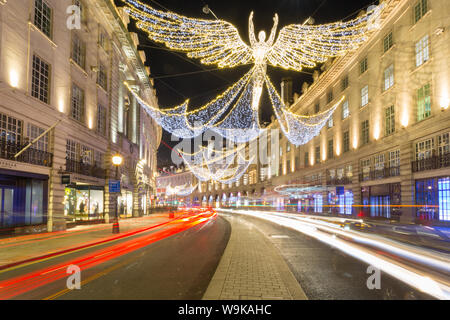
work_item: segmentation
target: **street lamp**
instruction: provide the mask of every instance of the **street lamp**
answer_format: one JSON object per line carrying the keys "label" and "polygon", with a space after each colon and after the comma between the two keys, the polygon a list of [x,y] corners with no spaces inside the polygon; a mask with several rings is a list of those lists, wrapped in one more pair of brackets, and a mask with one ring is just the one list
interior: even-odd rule
{"label": "street lamp", "polygon": [[[118,201],[120,190],[118,193],[117,191],[116,202],[115,218],[114,220],[112,233],[118,233],[120,232],[119,225],[118,206]],[[123,157],[121,155],[117,154],[112,157],[112,161],[113,165],[116,167],[115,177],[116,175],[116,180],[118,180],[118,169],[121,164],[122,166],[123,161]]]}

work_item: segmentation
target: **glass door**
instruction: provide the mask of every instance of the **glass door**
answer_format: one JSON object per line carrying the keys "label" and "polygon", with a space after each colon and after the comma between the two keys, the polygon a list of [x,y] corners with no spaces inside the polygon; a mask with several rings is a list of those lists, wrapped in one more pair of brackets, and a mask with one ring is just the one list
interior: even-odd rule
{"label": "glass door", "polygon": [[13,212],[14,192],[14,188],[0,187],[0,219],[1,227],[3,228],[7,228],[13,226]]}

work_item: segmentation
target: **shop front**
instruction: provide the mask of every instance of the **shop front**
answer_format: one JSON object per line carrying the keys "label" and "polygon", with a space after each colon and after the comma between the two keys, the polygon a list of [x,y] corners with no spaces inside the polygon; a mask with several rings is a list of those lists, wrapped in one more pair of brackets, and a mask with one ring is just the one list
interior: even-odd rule
{"label": "shop front", "polygon": [[133,195],[131,191],[127,190],[122,190],[121,194],[119,195],[117,200],[118,202],[118,209],[119,217],[122,218],[128,218],[133,216]]}
{"label": "shop front", "polygon": [[420,220],[446,222],[450,222],[450,177],[440,177],[438,178],[431,178],[420,180],[416,180],[415,187],[416,209],[416,217]]}
{"label": "shop front", "polygon": [[400,183],[394,183],[392,184],[386,184],[364,187],[361,190],[363,209],[358,215],[369,216],[373,218],[400,219],[401,211],[401,187]]}
{"label": "shop front", "polygon": [[10,231],[17,227],[43,225],[47,223],[48,191],[48,176],[16,171],[0,169],[0,231]]}
{"label": "shop front", "polygon": [[66,185],[65,191],[64,204],[64,214],[66,219],[74,221],[85,221],[102,220],[104,217],[104,187],[99,186],[76,184]]}

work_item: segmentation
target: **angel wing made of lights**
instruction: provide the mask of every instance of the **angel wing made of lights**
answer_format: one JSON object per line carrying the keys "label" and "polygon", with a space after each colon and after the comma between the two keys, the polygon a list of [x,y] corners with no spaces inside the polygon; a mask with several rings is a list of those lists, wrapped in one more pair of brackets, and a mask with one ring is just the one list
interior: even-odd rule
{"label": "angel wing made of lights", "polygon": [[259,64],[269,64],[273,66],[299,71],[305,67],[312,68],[318,63],[324,63],[328,58],[343,55],[350,51],[354,50],[367,39],[367,33],[381,12],[380,6],[353,20],[313,26],[302,24],[293,24],[282,28],[277,39],[274,44],[278,22],[278,14],[274,18],[274,25],[268,41],[264,31],[259,32],[257,41],[254,33],[253,18],[253,11],[249,20],[249,29],[250,47],[242,40],[237,29],[231,23],[221,20],[210,20],[189,18],[172,12],[164,12],[153,8],[137,0],[123,0],[127,5],[126,10],[137,22],[137,27],[147,33],[150,39],[156,42],[163,43],[170,49],[187,52],[188,57],[199,59],[204,65],[211,65],[215,64],[223,68],[229,68],[250,63]]}

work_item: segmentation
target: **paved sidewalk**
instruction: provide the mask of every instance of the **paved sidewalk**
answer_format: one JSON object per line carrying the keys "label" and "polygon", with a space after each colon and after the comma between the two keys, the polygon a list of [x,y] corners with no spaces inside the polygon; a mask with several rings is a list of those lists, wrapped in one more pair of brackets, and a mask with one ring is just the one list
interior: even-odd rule
{"label": "paved sidewalk", "polygon": [[232,231],[227,247],[216,271],[202,299],[207,300],[307,300],[306,296],[295,277],[278,251],[261,232],[254,228],[252,224],[232,215],[224,217],[231,223]]}
{"label": "paved sidewalk", "polygon": [[[82,245],[95,242],[100,241],[117,236],[117,234],[112,234],[112,224],[103,224],[82,226],[78,226],[61,232],[36,234],[0,239],[0,266],[1,266],[57,252]],[[161,213],[143,217],[120,220],[120,234],[139,229],[148,227],[166,222],[170,220],[168,213]],[[179,217],[178,213],[175,217]]]}

